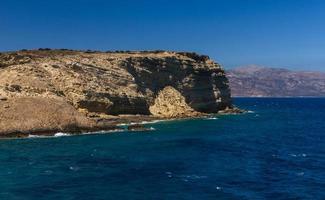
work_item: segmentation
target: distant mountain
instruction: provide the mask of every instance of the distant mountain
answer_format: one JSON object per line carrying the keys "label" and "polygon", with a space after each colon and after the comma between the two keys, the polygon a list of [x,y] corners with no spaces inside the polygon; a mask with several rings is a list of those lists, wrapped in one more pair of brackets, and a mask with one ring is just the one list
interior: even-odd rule
{"label": "distant mountain", "polygon": [[249,66],[245,67],[241,67],[231,70],[227,70],[227,76],[229,80],[231,89],[232,96],[264,97],[284,97],[313,96],[325,96],[325,73],[319,72],[297,71],[293,71],[285,69],[279,68],[271,68],[255,66]]}

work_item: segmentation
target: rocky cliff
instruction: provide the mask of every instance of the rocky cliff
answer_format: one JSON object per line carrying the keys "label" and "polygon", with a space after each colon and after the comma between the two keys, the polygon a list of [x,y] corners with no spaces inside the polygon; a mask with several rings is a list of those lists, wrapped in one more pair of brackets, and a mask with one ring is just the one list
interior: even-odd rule
{"label": "rocky cliff", "polygon": [[285,69],[277,68],[271,68],[255,66],[250,66],[246,67],[242,67],[235,69],[227,71],[227,76],[229,80],[231,88],[232,96],[262,97],[285,97],[308,96],[325,96],[325,73],[317,72],[297,71],[293,71]]}
{"label": "rocky cliff", "polygon": [[108,129],[121,119],[133,119],[128,115],[139,116],[148,116],[156,118],[166,118],[196,116],[206,113],[216,113],[221,110],[232,107],[228,82],[223,69],[208,57],[193,53],[181,52],[152,51],[148,52],[104,52],[61,50],[41,49],[37,50],[25,50],[14,52],[0,53],[0,134],[7,135],[19,133],[23,135],[30,132],[67,131],[76,131]]}

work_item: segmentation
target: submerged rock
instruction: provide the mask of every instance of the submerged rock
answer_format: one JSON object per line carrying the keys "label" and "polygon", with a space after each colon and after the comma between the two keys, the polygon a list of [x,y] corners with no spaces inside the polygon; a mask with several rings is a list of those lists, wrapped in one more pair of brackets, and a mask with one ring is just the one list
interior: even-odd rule
{"label": "submerged rock", "polygon": [[217,113],[224,114],[239,114],[246,113],[247,111],[240,109],[236,107],[230,107],[232,108],[227,107],[226,109],[222,110],[221,110]]}
{"label": "submerged rock", "polygon": [[126,128],[130,131],[143,131],[150,130],[150,129],[146,127],[142,124],[133,124],[131,125],[130,125]]}

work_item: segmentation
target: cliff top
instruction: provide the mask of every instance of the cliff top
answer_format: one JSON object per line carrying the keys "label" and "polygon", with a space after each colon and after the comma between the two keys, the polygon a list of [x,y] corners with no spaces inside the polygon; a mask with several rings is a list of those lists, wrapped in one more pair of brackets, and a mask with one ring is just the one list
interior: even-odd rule
{"label": "cliff top", "polygon": [[0,52],[0,67],[6,66],[14,64],[20,64],[27,63],[32,60],[37,59],[45,59],[45,58],[49,59],[57,57],[81,56],[86,57],[91,57],[95,55],[98,56],[109,56],[113,58],[120,58],[120,59],[136,57],[143,57],[160,58],[173,57],[184,60],[188,60],[190,59],[196,62],[203,63],[211,61],[209,56],[203,55],[198,54],[194,52],[187,52],[165,51],[161,50],[147,51],[106,51],[80,50],[60,49],[38,48],[40,49],[28,50],[24,49],[17,51]]}

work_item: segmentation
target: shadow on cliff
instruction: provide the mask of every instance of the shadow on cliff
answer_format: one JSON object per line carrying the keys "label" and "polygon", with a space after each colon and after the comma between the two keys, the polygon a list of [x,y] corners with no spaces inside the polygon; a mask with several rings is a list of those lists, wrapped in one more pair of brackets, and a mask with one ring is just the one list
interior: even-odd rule
{"label": "shadow on cliff", "polygon": [[125,66],[126,70],[134,77],[134,80],[138,87],[138,90],[146,96],[148,96],[148,90],[153,91],[152,99],[149,99],[149,105],[153,102],[159,91],[167,86],[171,86],[178,90],[185,98],[187,104],[191,106],[195,111],[209,113],[215,113],[224,108],[223,103],[218,103],[216,99],[215,92],[216,88],[223,87],[224,81],[219,79],[217,87],[214,87],[214,81],[212,75],[213,72],[209,70],[195,70],[192,63],[183,63],[178,59],[172,57],[151,59],[153,58],[133,57],[127,59]]}

